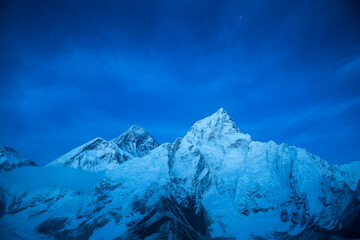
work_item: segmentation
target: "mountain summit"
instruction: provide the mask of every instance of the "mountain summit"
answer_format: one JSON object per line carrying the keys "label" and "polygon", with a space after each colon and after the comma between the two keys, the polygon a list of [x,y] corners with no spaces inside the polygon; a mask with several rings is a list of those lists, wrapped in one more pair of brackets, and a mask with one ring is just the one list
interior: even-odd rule
{"label": "mountain summit", "polygon": [[146,155],[152,150],[159,146],[159,143],[144,129],[138,126],[134,125],[118,137],[110,141],[111,142],[115,144],[121,149],[129,154],[134,157],[141,157]]}
{"label": "mountain summit", "polygon": [[[21,170],[0,175],[0,236],[6,239],[39,239],[43,238],[60,239],[220,239],[356,239],[360,239],[360,161],[340,166],[332,165],[304,149],[268,141],[264,143],[252,140],[251,136],[241,132],[227,112],[221,108],[215,113],[195,123],[183,138],[179,138],[173,143],[158,144],[146,130],[134,125],[118,137],[110,141],[97,138],[73,150],[51,163],[89,171],[84,171],[67,168],[40,168],[32,175],[20,176]],[[50,180],[46,173],[50,170],[60,181],[42,186]],[[9,184],[8,179],[24,180],[19,184]],[[92,182],[97,185],[88,185]]]}
{"label": "mountain summit", "polygon": [[13,169],[22,167],[27,166],[37,166],[34,162],[25,158],[14,149],[6,146],[0,146],[0,172],[9,171]]}
{"label": "mountain summit", "polygon": [[72,167],[95,172],[114,168],[116,166],[135,157],[142,157],[148,154],[148,153],[159,145],[153,137],[143,128],[134,125],[118,137],[110,141],[107,141],[98,137],[74,149],[60,157],[48,165],[59,165]]}
{"label": "mountain summit", "polygon": [[96,138],[74,149],[53,161],[48,165],[58,165],[67,166],[80,169],[94,171],[99,171],[113,168],[114,166],[127,160],[127,156],[119,151],[115,146],[105,140],[101,138]]}
{"label": "mountain summit", "polygon": [[239,139],[250,141],[251,139],[250,135],[242,133],[230,116],[227,111],[221,108],[219,110],[210,116],[198,121],[193,125],[184,138],[185,141],[193,143],[205,144],[210,142],[222,144],[222,145],[235,143]]}

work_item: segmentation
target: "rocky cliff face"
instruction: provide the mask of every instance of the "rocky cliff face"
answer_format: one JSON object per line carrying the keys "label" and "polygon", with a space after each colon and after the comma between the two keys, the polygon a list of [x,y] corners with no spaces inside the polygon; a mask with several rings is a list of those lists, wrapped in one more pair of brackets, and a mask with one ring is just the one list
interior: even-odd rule
{"label": "rocky cliff face", "polygon": [[[168,143],[160,145],[144,130],[134,126],[117,138],[108,142],[101,139],[96,139],[74,150],[55,161],[52,165],[39,169],[39,171],[51,171],[61,176],[65,175],[71,186],[61,180],[40,187],[36,181],[30,187],[24,188],[14,185],[6,186],[4,178],[18,179],[17,170],[0,176],[0,184],[3,188],[4,213],[0,220],[0,233],[10,239],[18,236],[28,239],[37,239],[41,237],[49,237],[57,239],[96,239],[100,238],[113,239],[326,239],[333,236],[348,238],[359,238],[359,188],[360,166],[358,162],[342,166],[334,166],[302,149],[282,144],[278,145],[272,141],[265,143],[253,141],[250,135],[242,133],[225,110],[221,109],[212,115],[196,123],[183,138],[179,138],[172,144]],[[55,168],[59,165],[80,169],[64,173],[66,168]],[[32,172],[28,173],[28,179],[32,178]],[[92,181],[92,184],[79,184]]]}

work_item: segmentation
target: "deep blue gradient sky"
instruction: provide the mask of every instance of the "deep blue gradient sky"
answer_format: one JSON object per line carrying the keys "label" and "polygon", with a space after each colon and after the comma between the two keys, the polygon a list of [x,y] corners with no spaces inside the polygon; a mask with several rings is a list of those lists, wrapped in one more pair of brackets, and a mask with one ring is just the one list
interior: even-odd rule
{"label": "deep blue gradient sky", "polygon": [[183,137],[194,122],[211,114],[221,107],[226,109],[242,131],[251,134],[254,140],[282,142],[302,147],[332,163],[339,164],[360,160],[360,2],[355,0],[253,1],[112,1],[1,1],[0,11],[0,82],[0,144],[13,147],[42,166],[73,148],[98,136],[109,140],[119,135],[134,123],[145,128],[161,143],[174,141],[178,137]]}

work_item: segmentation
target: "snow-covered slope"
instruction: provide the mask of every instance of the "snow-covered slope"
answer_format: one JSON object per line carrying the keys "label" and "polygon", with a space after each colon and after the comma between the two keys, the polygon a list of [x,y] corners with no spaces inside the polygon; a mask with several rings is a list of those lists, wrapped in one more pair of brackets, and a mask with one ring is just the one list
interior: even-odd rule
{"label": "snow-covered slope", "polygon": [[101,138],[96,138],[80,146],[60,157],[48,165],[58,165],[67,166],[80,169],[94,171],[99,171],[113,168],[115,166],[127,160],[129,157],[126,153],[120,152],[115,146]]}
{"label": "snow-covered slope", "polygon": [[155,139],[144,129],[134,125],[118,137],[108,142],[105,140],[100,138],[96,138],[78,147],[55,160],[48,165],[57,165],[68,166],[85,170],[94,171],[100,171],[113,168],[118,165],[134,157],[141,157],[147,155],[150,151],[159,146]]}
{"label": "snow-covered slope", "polygon": [[[267,143],[252,141],[249,135],[241,133],[225,110],[221,109],[215,114],[196,123],[182,140],[178,141],[171,163],[170,171],[173,178],[189,189],[191,194],[203,204],[214,223],[210,226],[213,236],[221,236],[245,238],[251,235],[259,235],[268,237],[276,231],[284,231],[295,235],[315,224],[326,229],[333,229],[341,226],[339,220],[346,207],[353,198],[356,185],[352,183],[359,180],[360,172],[355,170],[347,175],[330,165],[326,162],[303,149],[288,146],[284,144],[278,145],[271,141]],[[259,224],[264,227],[258,229]]]}
{"label": "snow-covered slope", "polygon": [[34,162],[25,158],[14,149],[6,146],[0,146],[0,172],[9,171],[16,168],[27,166],[37,166]]}
{"label": "snow-covered slope", "polygon": [[[339,166],[334,166],[303,149],[283,144],[279,145],[272,141],[265,143],[253,141],[250,135],[242,133],[225,110],[221,109],[212,115],[195,123],[185,136],[176,140],[173,144],[168,143],[158,146],[155,140],[144,131],[132,128],[119,137],[109,142],[101,139],[94,140],[74,150],[57,160],[59,165],[68,165],[78,168],[96,171],[101,168],[109,170],[105,172],[88,173],[87,177],[93,181],[98,180],[97,185],[81,190],[60,182],[44,186],[34,183],[30,188],[5,184],[8,179],[15,179],[18,183],[24,174],[17,170],[0,176],[0,205],[4,205],[0,225],[0,234],[6,234],[6,238],[22,237],[28,239],[48,238],[63,239],[73,238],[84,239],[211,239],[219,237],[219,239],[327,239],[333,236],[344,238],[359,238],[360,208],[360,162]],[[130,157],[125,161],[118,161],[115,156],[118,151],[126,152]],[[60,168],[48,168],[54,174],[74,176]]]}

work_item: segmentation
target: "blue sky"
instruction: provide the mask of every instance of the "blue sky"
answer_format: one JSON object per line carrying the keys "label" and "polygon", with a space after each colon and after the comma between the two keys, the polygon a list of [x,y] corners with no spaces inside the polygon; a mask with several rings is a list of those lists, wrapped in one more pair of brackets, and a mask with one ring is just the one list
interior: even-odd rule
{"label": "blue sky", "polygon": [[2,1],[0,9],[0,58],[0,144],[13,147],[42,166],[82,143],[99,136],[105,139],[111,139],[119,135],[134,123],[145,128],[161,143],[174,141],[178,137],[184,136],[194,122],[211,114],[221,107],[226,109],[242,131],[251,134],[254,140],[282,142],[302,147],[332,163],[339,164],[360,160],[360,25],[360,2],[353,0],[279,1],[128,1]]}

